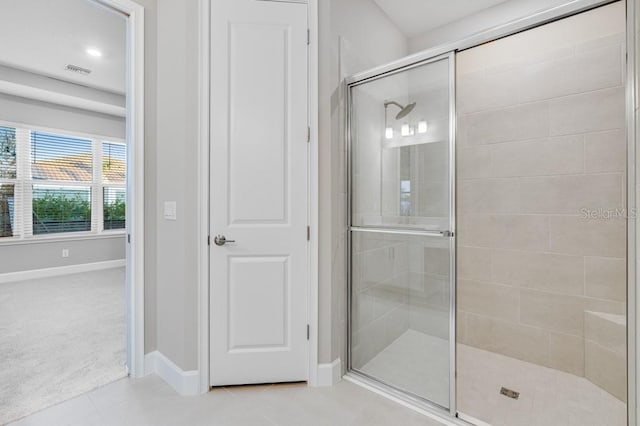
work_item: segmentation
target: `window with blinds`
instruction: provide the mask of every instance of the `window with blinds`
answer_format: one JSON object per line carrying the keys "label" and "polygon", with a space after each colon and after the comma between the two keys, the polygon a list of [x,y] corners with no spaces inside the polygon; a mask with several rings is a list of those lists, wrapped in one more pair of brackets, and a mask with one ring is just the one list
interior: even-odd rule
{"label": "window with blinds", "polygon": [[32,131],[30,135],[32,190],[32,226],[34,235],[83,231],[91,231],[91,184],[93,180],[93,154],[92,141],[56,134]]}
{"label": "window with blinds", "polygon": [[0,238],[14,236],[15,220],[15,186],[17,178],[16,129],[5,127],[0,127]]}
{"label": "window with blinds", "polygon": [[126,147],[125,143],[86,138],[65,134],[18,128],[0,127],[0,238],[30,238],[52,234],[99,233],[125,229],[126,179]]}
{"label": "window with blinds", "polygon": [[103,185],[102,189],[103,199],[103,226],[104,230],[125,229],[125,224],[126,181],[126,147],[123,143],[102,142],[102,167]]}

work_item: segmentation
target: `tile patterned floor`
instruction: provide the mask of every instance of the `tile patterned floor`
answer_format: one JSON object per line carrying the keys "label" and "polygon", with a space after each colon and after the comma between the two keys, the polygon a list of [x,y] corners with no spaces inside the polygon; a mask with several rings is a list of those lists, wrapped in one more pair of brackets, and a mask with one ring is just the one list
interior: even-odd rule
{"label": "tile patterned floor", "polygon": [[437,426],[441,424],[350,382],[343,381],[332,387],[310,388],[303,384],[291,384],[220,388],[204,395],[193,397],[180,397],[169,386],[156,376],[149,376],[140,380],[123,379],[84,395],[45,410],[11,424],[15,426],[56,425],[81,426],[126,425],[144,426],[183,425],[232,425],[236,426],[249,425],[317,426],[367,425]]}
{"label": "tile patterned floor", "polygon": [[[176,394],[171,387],[154,375],[141,379],[123,379],[15,422],[12,426],[69,425],[95,426],[112,425],[281,425],[286,426],[313,425],[367,425],[436,426],[440,423],[352,383],[343,381],[332,387],[311,388],[303,384],[291,384],[218,388],[207,394],[195,397],[182,397]],[[458,405],[461,412],[496,426],[625,426],[625,404],[583,378],[466,346],[460,345],[458,353]],[[405,355],[406,359],[395,359],[394,365],[428,365],[421,360],[413,360],[421,351],[407,350],[406,345],[420,337],[412,334],[397,343],[403,347],[402,351],[388,348],[392,353]],[[519,400],[512,400],[498,394],[502,385],[521,392]],[[384,370],[389,375],[393,371],[388,364]],[[378,361],[389,361],[389,357],[380,357]],[[427,347],[435,342],[422,342]]]}

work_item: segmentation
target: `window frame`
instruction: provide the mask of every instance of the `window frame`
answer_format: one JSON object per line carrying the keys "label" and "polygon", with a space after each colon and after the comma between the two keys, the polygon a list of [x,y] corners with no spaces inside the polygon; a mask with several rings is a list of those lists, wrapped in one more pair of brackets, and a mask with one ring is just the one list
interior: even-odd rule
{"label": "window frame", "polygon": [[[123,145],[127,156],[129,149],[125,139],[94,134],[58,129],[0,120],[0,126],[5,127],[16,128],[16,155],[17,171],[15,180],[7,179],[0,179],[0,183],[14,184],[14,216],[17,229],[21,231],[22,235],[0,238],[0,245],[22,244],[90,239],[112,238],[126,235],[128,224],[122,229],[104,229],[103,210],[103,190],[104,186],[121,188],[127,191],[128,175],[123,183],[105,183],[102,179],[102,143],[113,143]],[[69,137],[87,139],[91,141],[92,147],[93,175],[92,180],[84,182],[79,181],[33,180],[31,172],[31,140],[30,136],[32,131],[51,133]],[[89,186],[91,191],[91,230],[38,234],[33,234],[33,224],[32,219],[33,199],[32,195],[33,185],[55,185],[60,187],[71,186]]]}

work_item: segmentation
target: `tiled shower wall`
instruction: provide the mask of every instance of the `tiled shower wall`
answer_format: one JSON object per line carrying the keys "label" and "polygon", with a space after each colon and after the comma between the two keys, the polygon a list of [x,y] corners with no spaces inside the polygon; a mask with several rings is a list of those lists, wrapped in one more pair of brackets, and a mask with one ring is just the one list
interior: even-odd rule
{"label": "tiled shower wall", "polygon": [[[626,227],[621,209],[625,208],[626,186],[625,95],[624,88],[624,5],[617,3],[463,52],[457,56],[458,150],[458,342],[579,375],[599,374],[596,370],[617,362],[624,370],[624,354],[613,353],[613,348],[597,347],[585,366],[585,349],[594,343],[585,341],[585,318],[591,312],[624,315],[626,303]],[[618,382],[612,392],[623,399],[624,390]],[[588,209],[594,217],[584,216]]]}
{"label": "tiled shower wall", "polygon": [[409,329],[447,340],[449,339],[449,308],[450,304],[449,255],[449,240],[438,237],[430,238],[402,235],[355,232],[352,239],[353,303],[352,328],[353,332],[352,363],[355,368],[361,368]]}
{"label": "tiled shower wall", "polygon": [[352,329],[352,364],[356,369],[363,366],[409,329],[409,265],[408,256],[409,244],[404,236],[374,233],[354,233],[352,241],[353,304]]}

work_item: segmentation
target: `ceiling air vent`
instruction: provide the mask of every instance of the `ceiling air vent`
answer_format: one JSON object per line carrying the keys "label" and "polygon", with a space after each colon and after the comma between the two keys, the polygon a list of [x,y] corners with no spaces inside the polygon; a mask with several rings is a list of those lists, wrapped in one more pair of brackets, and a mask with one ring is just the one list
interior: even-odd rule
{"label": "ceiling air vent", "polygon": [[66,64],[65,70],[83,75],[89,75],[92,71],[88,69],[80,67],[80,66],[70,64]]}

